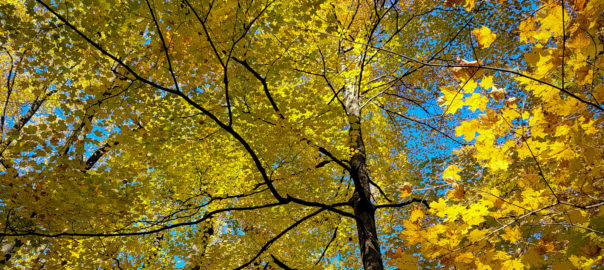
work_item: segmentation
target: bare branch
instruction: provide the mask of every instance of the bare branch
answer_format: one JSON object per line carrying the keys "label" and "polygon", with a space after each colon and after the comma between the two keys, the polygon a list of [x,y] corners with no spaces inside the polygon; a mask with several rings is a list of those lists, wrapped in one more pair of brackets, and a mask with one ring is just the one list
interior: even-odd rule
{"label": "bare branch", "polygon": [[253,74],[256,79],[260,81],[263,87],[264,92],[275,112],[277,112],[282,119],[284,118],[283,114],[282,114],[269,91],[268,86],[266,80],[266,78],[261,75],[254,69],[249,65],[245,59],[241,60],[235,57],[231,58],[240,64],[244,67],[251,73]]}
{"label": "bare branch", "polygon": [[[136,236],[153,234],[164,231],[180,227],[195,225],[210,219],[220,213],[226,212],[255,210],[283,205],[285,203],[273,203],[269,204],[256,206],[238,207],[227,208],[215,210],[207,213],[202,217],[193,221],[177,223],[150,230],[143,231],[127,232],[119,233],[115,232],[101,233],[81,233],[75,232],[71,233],[67,232],[56,233],[32,230],[26,231],[14,231],[10,233],[0,233],[0,237],[37,236],[50,238],[69,237],[113,237]],[[325,210],[324,208],[319,211]]]}
{"label": "bare branch", "polygon": [[426,208],[430,209],[430,207],[428,201],[424,199],[412,198],[414,199],[409,200],[405,202],[400,203],[386,204],[380,205],[376,205],[376,209],[385,208],[398,208],[403,207],[409,205],[413,203],[422,203]]}
{"label": "bare branch", "polygon": [[248,266],[252,263],[264,252],[276,241],[288,232],[296,227],[305,221],[317,215],[326,209],[320,209],[300,219],[282,231],[264,244],[255,256],[245,263],[235,269],[237,270],[242,269]]}
{"label": "bare branch", "polygon": [[275,263],[276,264],[283,269],[288,270],[295,270],[295,269],[288,266],[283,262],[278,259],[272,254],[271,253],[271,257]]}
{"label": "bare branch", "polygon": [[328,249],[337,236],[337,232],[339,227],[336,227],[332,236],[323,250],[321,255],[315,264],[316,265],[318,265],[324,257],[325,256]]}
{"label": "bare branch", "polygon": [[172,65],[170,57],[166,43],[157,19],[155,13],[150,4],[148,0],[145,0],[151,14],[154,23],[158,32],[161,42],[168,64],[168,68],[171,75],[177,91],[180,91],[177,79],[176,78]]}

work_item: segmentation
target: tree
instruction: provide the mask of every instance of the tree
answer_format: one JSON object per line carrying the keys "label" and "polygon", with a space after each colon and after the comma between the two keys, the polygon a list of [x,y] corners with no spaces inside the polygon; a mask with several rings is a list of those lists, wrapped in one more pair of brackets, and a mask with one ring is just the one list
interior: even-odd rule
{"label": "tree", "polygon": [[593,269],[604,262],[604,215],[602,130],[604,5],[598,1],[475,1],[471,0],[431,1],[215,1],[37,1],[3,1],[0,5],[2,71],[5,81],[2,100],[0,166],[2,266],[17,268],[155,269],[162,268],[211,269],[272,268],[454,268],[471,269],[576,268]]}

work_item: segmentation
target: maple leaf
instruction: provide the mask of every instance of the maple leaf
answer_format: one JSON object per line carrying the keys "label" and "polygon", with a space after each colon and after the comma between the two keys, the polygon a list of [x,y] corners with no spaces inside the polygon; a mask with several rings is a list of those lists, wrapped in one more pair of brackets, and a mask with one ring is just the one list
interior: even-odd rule
{"label": "maple leaf", "polygon": [[493,77],[491,76],[484,76],[481,81],[480,84],[484,89],[489,89],[493,87],[494,87]]}
{"label": "maple leaf", "polygon": [[413,208],[411,211],[409,219],[414,222],[416,222],[423,218],[425,216],[423,211],[419,208]]}
{"label": "maple leaf", "polygon": [[514,228],[507,227],[506,229],[505,227],[504,233],[505,234],[501,235],[502,239],[514,243],[518,241],[522,237],[518,227],[512,227]]}
{"label": "maple leaf", "polygon": [[434,201],[430,203],[430,211],[440,217],[445,217],[446,215],[447,206],[446,201],[442,198],[441,197],[438,201]]}
{"label": "maple leaf", "polygon": [[[477,225],[485,221],[485,217],[489,214],[488,207],[485,203],[477,203],[471,205],[469,209],[462,215],[463,220],[470,226]],[[470,233],[470,239],[475,239],[471,241],[475,241],[479,239],[476,238],[480,238],[479,235],[484,235],[483,232],[473,231],[474,233]]]}
{"label": "maple leaf", "polygon": [[474,242],[478,241],[484,237],[487,233],[489,231],[484,230],[476,229],[470,232],[468,236],[470,241]]}
{"label": "maple leaf", "polygon": [[443,95],[439,97],[438,101],[437,101],[440,106],[444,107],[447,114],[455,114],[459,109],[463,107],[462,95],[452,87],[447,86],[440,88]]}
{"label": "maple leaf", "polygon": [[482,64],[482,60],[470,61],[466,60],[459,57],[457,57],[456,62],[456,67],[449,68],[453,76],[457,79],[464,80],[468,80],[472,78],[480,77],[482,73],[479,68]]}
{"label": "maple leaf", "polygon": [[404,251],[398,251],[399,254],[396,258],[392,263],[395,266],[402,270],[413,270],[417,269],[416,266],[418,262],[418,258],[413,256],[414,255]]}
{"label": "maple leaf", "polygon": [[[497,100],[503,100],[505,97],[507,93],[505,89],[496,87],[492,87],[492,90],[488,93],[492,96]],[[508,104],[513,103],[508,101],[506,104]]]}
{"label": "maple leaf", "polygon": [[484,26],[480,27],[482,28],[479,28],[472,30],[472,34],[474,35],[480,47],[484,49],[484,48],[488,48],[493,43],[496,38],[496,34],[492,33],[492,32],[488,27]]}
{"label": "maple leaf", "polygon": [[490,100],[488,98],[478,93],[473,93],[472,95],[464,100],[464,104],[468,104],[469,109],[472,111],[477,111],[475,110],[484,111],[486,108],[487,104]]}
{"label": "maple leaf", "polygon": [[466,141],[472,141],[475,137],[480,124],[477,119],[473,119],[473,120],[463,122],[457,127],[455,129],[456,136],[463,136]]}
{"label": "maple leaf", "polygon": [[514,260],[507,260],[503,262],[502,267],[506,269],[521,270],[525,269],[524,268],[524,264],[521,261],[517,259],[512,259]]}
{"label": "maple leaf", "polygon": [[462,168],[456,165],[449,165],[443,172],[443,179],[448,183],[453,183],[456,181],[462,180],[461,179],[461,175],[460,177],[459,173],[462,169]]}
{"label": "maple leaf", "polygon": [[407,197],[411,195],[413,190],[413,186],[411,183],[405,182],[399,187],[400,193],[401,198],[403,198]]}
{"label": "maple leaf", "polygon": [[463,200],[465,197],[465,188],[461,185],[457,183],[454,183],[452,186],[453,189],[449,190],[446,194],[448,199],[459,201]]}

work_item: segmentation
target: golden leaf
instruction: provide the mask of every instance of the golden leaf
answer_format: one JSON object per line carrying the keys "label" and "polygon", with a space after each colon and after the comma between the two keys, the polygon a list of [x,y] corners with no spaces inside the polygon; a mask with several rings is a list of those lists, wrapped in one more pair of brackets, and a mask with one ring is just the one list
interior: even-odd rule
{"label": "golden leaf", "polygon": [[492,32],[488,27],[484,26],[480,27],[482,28],[475,29],[471,32],[475,37],[476,38],[478,43],[481,48],[487,48],[493,43],[496,38],[496,34],[492,33]]}

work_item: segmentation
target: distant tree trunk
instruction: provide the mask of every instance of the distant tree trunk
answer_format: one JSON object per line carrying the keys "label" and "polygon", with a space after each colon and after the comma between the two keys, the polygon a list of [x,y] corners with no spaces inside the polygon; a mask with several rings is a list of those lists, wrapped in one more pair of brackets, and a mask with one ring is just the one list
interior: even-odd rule
{"label": "distant tree trunk", "polygon": [[18,249],[20,247],[24,244],[23,243],[22,241],[18,239],[14,239],[16,240],[9,241],[6,243],[2,244],[1,249],[2,254],[3,256],[0,260],[0,266],[8,264],[8,261],[12,258],[14,254]]}
{"label": "distant tree trunk", "polygon": [[354,152],[350,160],[351,176],[354,182],[355,190],[350,200],[356,217],[356,223],[360,250],[362,257],[363,265],[365,270],[382,270],[383,266],[375,221],[375,207],[371,201],[370,182],[370,178],[369,173],[366,167],[366,153],[361,130],[361,109],[358,98],[358,91],[351,90],[345,93],[345,103],[348,117],[350,146]]}

